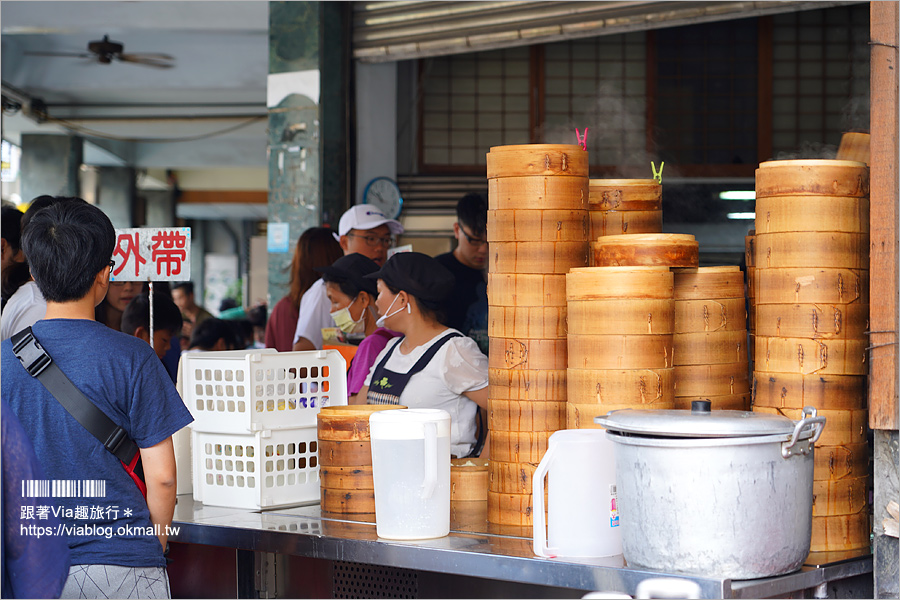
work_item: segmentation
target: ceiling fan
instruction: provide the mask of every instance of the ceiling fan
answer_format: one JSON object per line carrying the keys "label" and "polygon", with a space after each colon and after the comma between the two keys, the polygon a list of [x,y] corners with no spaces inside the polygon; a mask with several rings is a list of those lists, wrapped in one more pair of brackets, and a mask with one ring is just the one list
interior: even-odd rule
{"label": "ceiling fan", "polygon": [[89,42],[87,47],[88,53],[72,52],[56,52],[26,51],[25,54],[36,56],[61,56],[87,58],[102,64],[109,64],[115,61],[138,64],[158,68],[170,68],[174,66],[172,56],[160,53],[137,53],[127,54],[123,53],[124,47],[121,42],[110,40],[108,35],[104,35],[103,39]]}

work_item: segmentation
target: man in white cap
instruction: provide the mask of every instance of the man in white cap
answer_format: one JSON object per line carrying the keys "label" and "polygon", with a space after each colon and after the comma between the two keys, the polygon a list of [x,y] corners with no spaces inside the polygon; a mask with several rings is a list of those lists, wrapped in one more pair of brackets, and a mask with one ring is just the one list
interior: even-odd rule
{"label": "man in white cap", "polygon": [[[339,222],[338,233],[334,234],[346,255],[358,253],[370,258],[380,267],[386,262],[388,248],[392,245],[392,235],[403,234],[404,228],[398,221],[387,218],[381,210],[369,204],[360,204],[351,207],[342,216]],[[331,306],[325,292],[324,281],[320,278],[304,293],[301,299],[297,324],[292,347],[294,351],[321,349],[323,343],[321,329],[335,326],[330,314]]]}

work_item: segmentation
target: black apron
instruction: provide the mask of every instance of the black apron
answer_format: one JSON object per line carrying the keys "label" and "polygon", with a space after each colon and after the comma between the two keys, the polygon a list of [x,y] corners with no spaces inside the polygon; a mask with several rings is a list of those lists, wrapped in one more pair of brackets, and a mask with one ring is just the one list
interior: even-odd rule
{"label": "black apron", "polygon": [[457,332],[452,332],[438,340],[426,351],[407,373],[399,373],[389,370],[385,366],[394,351],[401,344],[402,340],[393,346],[385,356],[376,366],[373,372],[367,396],[367,404],[388,404],[399,405],[402,393],[413,375],[423,370],[446,342],[455,337],[463,337]]}

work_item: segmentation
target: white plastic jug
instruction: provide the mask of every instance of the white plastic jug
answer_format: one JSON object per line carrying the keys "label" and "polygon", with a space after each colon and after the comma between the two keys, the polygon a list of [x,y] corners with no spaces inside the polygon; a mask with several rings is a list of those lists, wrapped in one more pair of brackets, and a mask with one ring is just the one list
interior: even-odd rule
{"label": "white plastic jug", "polygon": [[[622,546],[616,492],[614,443],[607,439],[605,429],[569,429],[555,432],[549,438],[548,449],[533,476],[533,542],[535,555],[549,557],[560,556],[577,557],[606,557],[622,554]],[[545,476],[548,476],[547,521],[545,526]]]}
{"label": "white plastic jug", "polygon": [[404,540],[429,539],[448,535],[450,528],[450,443],[451,417],[447,411],[435,409],[408,409],[401,411],[384,411],[373,413],[369,418],[372,457],[377,535],[382,538]]}

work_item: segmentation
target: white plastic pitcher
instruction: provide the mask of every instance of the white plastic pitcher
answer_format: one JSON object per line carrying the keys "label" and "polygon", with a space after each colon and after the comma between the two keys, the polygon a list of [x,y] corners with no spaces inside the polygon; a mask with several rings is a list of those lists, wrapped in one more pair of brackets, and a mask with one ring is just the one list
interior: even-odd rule
{"label": "white plastic pitcher", "polygon": [[451,417],[447,411],[435,409],[408,409],[400,411],[384,411],[373,413],[369,418],[372,457],[377,535],[382,538],[404,540],[429,539],[448,535],[450,528],[450,443]]}
{"label": "white plastic pitcher", "polygon": [[[615,556],[622,553],[622,540],[619,525],[616,489],[614,443],[607,439],[605,429],[568,429],[555,432],[549,438],[548,449],[533,476],[533,537],[534,553],[540,556],[597,557]],[[548,512],[545,526],[545,475],[548,480]]]}

